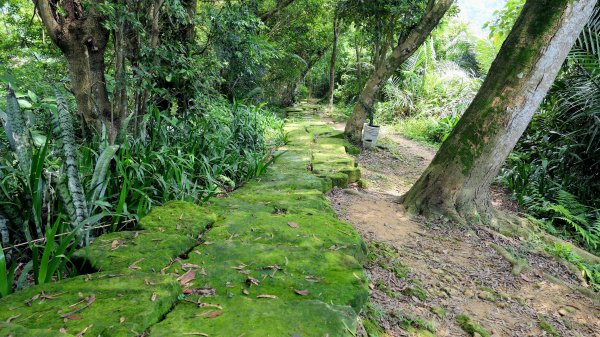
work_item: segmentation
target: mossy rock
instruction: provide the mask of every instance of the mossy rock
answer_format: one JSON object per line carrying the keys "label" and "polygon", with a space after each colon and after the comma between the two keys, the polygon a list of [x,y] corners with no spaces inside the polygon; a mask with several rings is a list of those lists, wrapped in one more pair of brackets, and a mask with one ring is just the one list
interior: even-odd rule
{"label": "mossy rock", "polygon": [[320,190],[286,190],[266,191],[263,193],[256,193],[252,191],[241,190],[234,194],[235,200],[242,201],[252,205],[262,205],[273,208],[273,212],[286,213],[308,213],[317,214],[314,212],[322,212],[326,214],[335,214],[326,198]]}
{"label": "mossy rock", "polygon": [[197,238],[200,233],[205,230],[207,226],[212,225],[216,220],[216,215],[205,208],[188,202],[178,201],[169,202],[161,206],[154,207],[151,212],[140,220],[139,225],[140,229],[167,234],[171,234],[186,235],[193,238]]}
{"label": "mossy rock", "polygon": [[159,232],[138,231],[116,232],[103,235],[95,239],[88,247],[77,250],[72,259],[77,265],[89,266],[95,270],[101,271],[136,270],[147,272],[156,272],[168,265],[171,260],[184,254],[198,244],[197,240],[185,235],[165,234]]}
{"label": "mossy rock", "polygon": [[[207,286],[215,289],[217,295],[228,297],[245,297],[243,290],[247,291],[250,297],[264,294],[274,295],[283,300],[292,301],[302,298],[304,300],[317,300],[338,305],[348,305],[359,311],[368,298],[367,280],[360,262],[355,258],[340,251],[323,250],[285,245],[230,242],[212,243],[199,249],[200,254],[191,254],[186,262],[203,267],[205,273],[196,273],[194,281],[190,283],[189,287]],[[177,264],[168,271],[180,275],[184,273]],[[296,291],[309,291],[303,297]],[[258,282],[249,281],[250,277]]]}
{"label": "mossy rock", "polygon": [[205,236],[205,240],[210,242],[231,241],[244,243],[283,244],[294,246],[336,251],[342,251],[357,258],[361,263],[365,259],[366,247],[362,239],[352,226],[330,215],[274,214],[262,212],[250,213],[238,212],[231,215],[222,221]]}
{"label": "mossy rock", "polygon": [[[10,318],[10,323],[0,324],[0,336],[57,336],[61,328],[67,332],[66,336],[78,334],[88,327],[86,336],[136,336],[141,334],[165,315],[176,301],[181,292],[178,283],[171,277],[141,273],[126,273],[118,274],[99,273],[91,275],[83,275],[60,282],[36,286],[0,299],[0,321],[7,322]],[[91,302],[92,295],[96,298]],[[85,307],[90,302],[89,306]]]}
{"label": "mossy rock", "polygon": [[357,320],[356,313],[349,307],[329,305],[318,301],[284,301],[280,299],[240,297],[230,299],[218,298],[205,298],[203,302],[217,303],[220,308],[207,306],[200,308],[196,305],[187,303],[178,305],[162,322],[152,327],[150,331],[150,336],[177,336],[201,332],[211,336],[277,337],[286,336],[353,336],[356,329]]}

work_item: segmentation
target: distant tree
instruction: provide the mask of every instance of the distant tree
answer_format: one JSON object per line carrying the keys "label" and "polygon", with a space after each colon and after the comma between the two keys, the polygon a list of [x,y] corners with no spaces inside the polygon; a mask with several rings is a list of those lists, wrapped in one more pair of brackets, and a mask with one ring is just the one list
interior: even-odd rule
{"label": "distant tree", "polygon": [[[362,17],[354,18],[354,21],[371,24],[370,29],[374,29],[375,43],[373,50],[373,62],[375,69],[366,83],[360,94],[351,116],[346,125],[345,132],[349,139],[356,142],[360,141],[363,125],[369,113],[373,109],[377,94],[382,86],[405,61],[419,48],[426,38],[438,24],[444,15],[453,4],[454,0],[429,0],[424,11],[418,9],[421,2],[401,2],[390,0],[366,4],[373,9]],[[386,20],[380,15],[382,13],[400,23],[390,26],[384,24]],[[358,10],[357,6],[347,6],[352,10]],[[421,17],[415,16],[415,12],[423,13]],[[356,2],[356,0],[348,0],[348,2]],[[345,13],[352,13],[347,9]],[[358,16],[362,15],[359,9]]]}
{"label": "distant tree", "polygon": [[451,134],[443,144],[432,162],[408,193],[402,197],[402,202],[410,212],[430,216],[443,215],[458,223],[474,222],[479,223],[497,220],[499,214],[493,209],[490,199],[490,187],[507,157],[528,125],[534,113],[544,98],[579,34],[592,13],[597,0],[528,0],[493,64],[479,92]]}

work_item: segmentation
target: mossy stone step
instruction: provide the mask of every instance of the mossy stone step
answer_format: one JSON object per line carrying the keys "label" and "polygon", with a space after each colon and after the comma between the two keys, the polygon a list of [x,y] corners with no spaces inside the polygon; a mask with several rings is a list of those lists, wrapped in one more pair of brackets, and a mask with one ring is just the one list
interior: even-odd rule
{"label": "mossy stone step", "polygon": [[212,303],[217,306],[206,306],[202,307],[189,303],[180,304],[170,313],[164,321],[152,327],[150,331],[151,336],[160,337],[189,335],[202,333],[211,336],[277,337],[286,336],[353,336],[357,328],[357,314],[349,307],[332,305],[317,301],[306,300],[300,301],[284,301],[280,299],[240,297],[229,299],[219,297],[203,299],[202,303]]}
{"label": "mossy stone step", "polygon": [[33,287],[0,300],[0,328],[1,336],[76,336],[87,328],[86,336],[131,336],[140,335],[151,326],[160,320],[171,308],[181,293],[181,289],[175,279],[164,275],[137,273],[100,273],[79,276],[59,282]]}
{"label": "mossy stone step", "polygon": [[139,225],[141,229],[168,234],[185,235],[194,239],[209,226],[213,224],[217,219],[215,214],[207,211],[207,209],[189,202],[177,201],[173,201],[165,204],[159,207],[154,207],[150,213],[141,219]]}
{"label": "mossy stone step", "polygon": [[234,241],[248,243],[255,243],[285,244],[302,247],[310,247],[320,249],[341,250],[361,261],[365,257],[366,248],[361,238],[352,226],[332,216],[319,214],[312,215],[290,214],[275,214],[260,212],[253,213],[237,212],[220,222],[206,235],[205,240],[212,242],[227,241]]}
{"label": "mossy stone step", "polygon": [[103,235],[96,239],[87,247],[79,250],[74,254],[73,259],[78,265],[86,265],[98,271],[116,271],[128,269],[146,272],[156,272],[168,265],[171,260],[183,254],[198,245],[198,241],[186,235],[166,234],[158,232],[140,231],[130,231],[126,232],[117,232]]}

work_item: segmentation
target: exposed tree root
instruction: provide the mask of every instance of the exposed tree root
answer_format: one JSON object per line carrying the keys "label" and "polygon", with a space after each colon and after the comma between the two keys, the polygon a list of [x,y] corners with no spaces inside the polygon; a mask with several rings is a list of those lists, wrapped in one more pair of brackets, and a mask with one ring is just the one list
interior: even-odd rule
{"label": "exposed tree root", "polygon": [[511,263],[512,267],[512,271],[513,275],[518,276],[523,272],[531,269],[526,259],[519,258],[513,255],[507,250],[503,247],[497,244],[493,243],[492,242],[491,247],[493,248],[504,258]]}

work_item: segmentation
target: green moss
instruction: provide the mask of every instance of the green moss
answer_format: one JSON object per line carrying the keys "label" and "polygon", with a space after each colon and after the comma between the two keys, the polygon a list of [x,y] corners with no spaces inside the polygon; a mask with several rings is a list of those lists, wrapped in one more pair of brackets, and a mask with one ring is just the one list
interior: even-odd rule
{"label": "green moss", "polygon": [[456,320],[459,326],[472,337],[476,333],[483,337],[490,337],[491,335],[486,329],[476,322],[474,322],[468,315],[461,315],[457,316]]}
{"label": "green moss", "polygon": [[556,337],[560,337],[560,335],[556,329],[551,323],[547,321],[545,317],[541,316],[542,317],[538,317],[538,324],[540,328],[541,329],[546,332],[549,336]]}
{"label": "green moss", "polygon": [[[198,308],[196,304],[184,303],[179,305],[160,323],[152,327],[149,335],[156,336],[177,336],[201,332],[211,336],[279,337],[284,336],[352,336],[356,330],[357,318],[355,312],[349,307],[331,305],[318,301],[284,301],[280,299],[258,299],[254,297],[237,297],[229,299],[219,297],[203,299],[204,303],[216,303],[220,308],[210,307]],[[216,312],[222,314],[213,318],[206,318],[207,312]]]}
{"label": "green moss", "polygon": [[[368,298],[367,280],[360,263],[353,257],[342,252],[284,245],[231,242],[210,244],[197,251],[201,254],[192,253],[186,262],[202,266],[206,275],[197,274],[190,287],[208,286],[215,289],[217,294],[228,298],[245,297],[241,290],[246,289],[250,297],[264,294],[276,295],[281,300],[298,300],[299,296],[295,290],[305,290],[310,292],[301,298],[308,300],[318,300],[344,306],[353,306],[358,312]],[[183,272],[178,265],[174,265],[168,272],[182,274]],[[258,284],[248,284],[249,277],[259,280]]]}
{"label": "green moss", "polygon": [[154,207],[148,215],[141,219],[139,225],[140,229],[167,234],[173,234],[184,235],[195,238],[208,226],[213,224],[216,220],[216,215],[205,208],[196,205],[192,203],[180,201],[173,201],[165,204],[159,207]]}
{"label": "green moss", "polygon": [[[34,287],[0,299],[0,321],[6,322],[12,317],[9,324],[0,325],[0,335],[29,336],[55,336],[63,327],[69,335],[76,335],[92,324],[85,335],[96,336],[129,336],[142,333],[167,313],[180,294],[180,287],[174,279],[165,276],[140,273],[122,273],[118,274],[98,273],[89,276],[85,275],[63,281]],[[84,306],[93,294],[95,298],[88,307]],[[71,319],[62,318],[67,314]],[[38,330],[44,328],[45,334]]]}
{"label": "green moss", "polygon": [[[247,212],[237,212],[226,218],[204,236],[206,241],[215,242],[225,240],[244,243],[285,244],[301,247],[306,247],[334,251],[342,251],[362,261],[366,254],[366,248],[363,241],[350,224],[340,221],[331,215],[311,214],[277,214],[262,212],[251,213]],[[298,224],[297,228],[292,228],[289,223]]]}
{"label": "green moss", "polygon": [[420,300],[421,301],[425,301],[428,297],[428,295],[426,291],[419,286],[418,285],[414,285],[406,288],[402,291],[402,294],[406,296],[413,296]]}
{"label": "green moss", "polygon": [[345,147],[348,154],[353,155],[357,155],[361,153],[361,149],[358,147],[353,145],[349,145]]}
{"label": "green moss", "polygon": [[447,313],[447,312],[444,308],[437,306],[432,306],[430,309],[430,311],[440,318],[442,319],[446,317]]}
{"label": "green moss", "polygon": [[103,235],[98,238],[89,246],[76,252],[72,259],[79,264],[88,264],[97,271],[136,270],[147,272],[156,272],[168,265],[171,260],[185,253],[198,244],[196,240],[185,235],[163,234],[159,232],[137,231],[133,232],[117,232]]}
{"label": "green moss", "polygon": [[436,332],[437,328],[434,322],[425,319],[420,317],[414,316],[404,316],[400,314],[396,316],[400,317],[400,325],[406,330],[414,333],[418,336],[435,336],[434,333]]}

